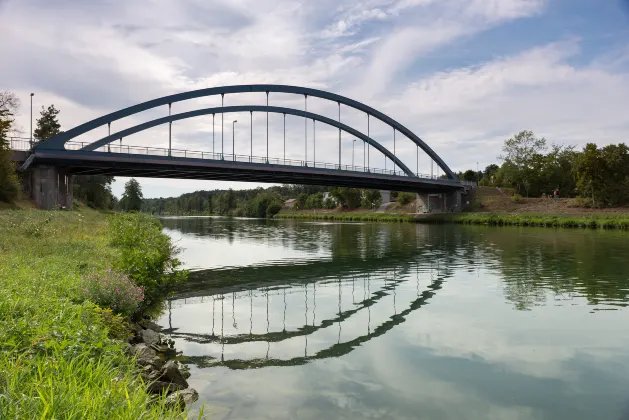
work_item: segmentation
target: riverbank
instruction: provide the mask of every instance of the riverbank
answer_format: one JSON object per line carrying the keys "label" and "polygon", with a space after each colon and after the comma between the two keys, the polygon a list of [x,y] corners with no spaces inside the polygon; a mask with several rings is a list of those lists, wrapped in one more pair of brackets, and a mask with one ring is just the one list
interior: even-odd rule
{"label": "riverbank", "polygon": [[418,214],[360,213],[344,212],[339,213],[280,213],[274,217],[281,219],[300,219],[342,221],[406,222],[428,224],[440,224],[444,223],[478,225],[505,226],[528,226],[545,227],[618,229],[629,230],[629,214],[603,212],[599,213],[591,212],[583,215],[575,214],[559,214],[561,215],[533,213],[509,214],[485,213],[431,214]]}
{"label": "riverbank", "polygon": [[[27,210],[0,210],[0,340],[0,418],[49,418],[184,419],[186,415],[177,404],[169,404],[164,395],[156,396],[148,393],[137,364],[130,356],[128,318],[114,315],[111,311],[102,309],[86,298],[86,279],[95,272],[107,279],[112,270],[131,271],[129,263],[137,266],[133,276],[154,275],[166,261],[154,262],[148,254],[164,256],[165,247],[172,247],[169,237],[160,241],[147,216],[138,216],[138,222],[132,222],[131,216],[116,216],[117,223],[109,223],[105,214],[87,209],[72,212]],[[164,287],[168,279],[164,272],[152,278],[156,287]],[[138,241],[135,249],[124,246],[126,241]],[[143,284],[145,292],[154,294],[149,283]],[[144,256],[146,264],[137,264],[138,259]]]}

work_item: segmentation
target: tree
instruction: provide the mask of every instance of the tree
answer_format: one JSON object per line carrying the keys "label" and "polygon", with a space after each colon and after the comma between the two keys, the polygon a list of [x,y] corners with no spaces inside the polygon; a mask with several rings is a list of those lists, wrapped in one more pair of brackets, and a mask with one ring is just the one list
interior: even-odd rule
{"label": "tree", "polygon": [[465,172],[463,175],[463,180],[468,181],[476,181],[477,179],[477,173],[471,169],[466,171]]}
{"label": "tree", "polygon": [[490,178],[496,174],[500,168],[497,164],[489,164],[485,169],[483,173],[483,178]]}
{"label": "tree", "polygon": [[19,102],[16,96],[9,92],[0,92],[0,201],[11,202],[18,196],[20,187],[14,164],[11,160],[11,152],[8,136],[12,129],[14,121],[13,117],[19,106]]}
{"label": "tree", "polygon": [[382,203],[382,198],[379,190],[373,189],[365,190],[364,189],[363,194],[362,207],[369,209],[377,207]]}
{"label": "tree", "polygon": [[330,195],[335,198],[338,203],[344,208],[349,209],[355,209],[361,206],[362,195],[360,189],[350,188],[340,187],[342,188],[335,188],[330,190]]}
{"label": "tree", "polygon": [[92,208],[103,209],[111,209],[115,207],[116,202],[111,190],[111,185],[114,177],[101,175],[85,175],[83,176],[74,176],[73,190],[74,198],[82,201]]}
{"label": "tree", "polygon": [[[503,167],[505,179],[512,184],[519,190],[524,186],[528,186],[527,191],[534,182],[534,177],[539,174],[539,166],[541,153],[546,149],[546,140],[543,138],[537,138],[532,131],[522,131],[511,138],[505,141],[503,148],[504,155],[499,158],[504,161]],[[538,167],[534,167],[536,163]]]}
{"label": "tree", "polygon": [[38,141],[48,140],[61,132],[61,126],[57,117],[60,111],[56,109],[54,105],[50,105],[46,110],[43,106],[38,120],[37,118],[36,127],[33,133],[33,137]]}
{"label": "tree", "polygon": [[308,199],[308,194],[304,192],[302,192],[297,196],[295,204],[295,208],[299,210],[305,209],[306,207],[306,203]]}
{"label": "tree", "polygon": [[323,193],[321,192],[317,192],[317,193],[309,195],[308,198],[305,203],[305,208],[308,209],[319,209],[323,208]]}
{"label": "tree", "polygon": [[140,211],[142,204],[142,199],[143,197],[140,185],[136,179],[132,178],[125,185],[125,190],[120,203],[122,210],[127,211]]}

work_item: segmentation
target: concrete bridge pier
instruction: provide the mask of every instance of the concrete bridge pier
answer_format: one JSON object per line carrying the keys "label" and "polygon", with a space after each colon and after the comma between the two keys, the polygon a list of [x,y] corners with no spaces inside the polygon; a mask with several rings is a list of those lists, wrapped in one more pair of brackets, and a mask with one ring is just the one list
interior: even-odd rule
{"label": "concrete bridge pier", "polygon": [[47,165],[38,165],[31,168],[26,175],[25,184],[29,184],[30,197],[34,200],[38,208],[48,210],[53,209],[64,208],[68,210],[72,210],[73,196],[73,175],[69,174],[61,168]]}
{"label": "concrete bridge pier", "polygon": [[417,213],[430,213],[455,212],[460,212],[462,209],[462,190],[457,190],[447,193],[417,193],[416,208]]}

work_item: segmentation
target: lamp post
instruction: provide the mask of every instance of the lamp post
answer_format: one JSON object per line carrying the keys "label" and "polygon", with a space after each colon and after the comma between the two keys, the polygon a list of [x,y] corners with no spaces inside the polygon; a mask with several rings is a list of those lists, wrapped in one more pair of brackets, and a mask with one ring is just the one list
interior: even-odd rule
{"label": "lamp post", "polygon": [[352,148],[352,170],[354,170],[354,152],[356,139],[353,139]]}
{"label": "lamp post", "polygon": [[32,129],[33,123],[33,99],[34,93],[31,93],[30,96],[30,146],[32,150],[33,144],[33,127]]}
{"label": "lamp post", "polygon": [[233,123],[232,131],[233,137],[233,146],[232,144],[233,159],[235,162],[235,124],[237,121],[238,120],[234,120]]}

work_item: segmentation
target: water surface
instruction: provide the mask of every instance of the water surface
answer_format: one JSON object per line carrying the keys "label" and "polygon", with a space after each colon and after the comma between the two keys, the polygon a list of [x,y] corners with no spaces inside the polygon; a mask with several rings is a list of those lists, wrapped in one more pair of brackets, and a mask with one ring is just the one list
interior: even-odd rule
{"label": "water surface", "polygon": [[159,323],[170,332],[192,368],[191,386],[199,391],[201,403],[219,419],[629,419],[629,235],[619,232],[517,228],[272,221],[218,218],[164,218],[165,231],[182,247],[181,258],[192,272],[189,280],[169,303]]}

